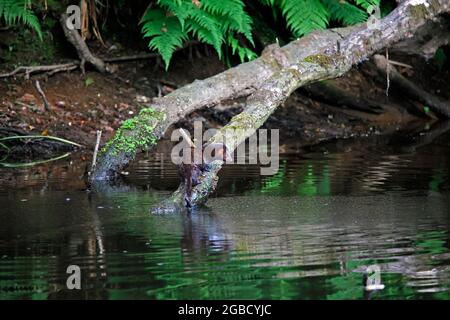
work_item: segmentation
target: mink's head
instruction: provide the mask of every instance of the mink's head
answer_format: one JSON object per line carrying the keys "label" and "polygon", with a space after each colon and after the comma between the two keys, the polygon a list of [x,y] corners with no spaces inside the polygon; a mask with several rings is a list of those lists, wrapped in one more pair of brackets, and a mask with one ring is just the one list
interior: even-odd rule
{"label": "mink's head", "polygon": [[216,160],[219,160],[224,162],[228,162],[232,160],[232,158],[225,144],[221,143],[210,143],[212,144],[205,145],[203,151],[203,160],[205,164],[209,164]]}

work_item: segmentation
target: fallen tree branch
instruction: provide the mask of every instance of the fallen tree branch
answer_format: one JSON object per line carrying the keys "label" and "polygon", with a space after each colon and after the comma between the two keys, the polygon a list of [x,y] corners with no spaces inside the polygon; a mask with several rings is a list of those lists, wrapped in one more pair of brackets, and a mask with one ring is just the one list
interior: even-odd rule
{"label": "fallen tree branch", "polygon": [[[245,63],[202,81],[196,81],[165,96],[156,100],[151,109],[144,109],[141,114],[125,123],[103,150],[99,158],[99,162],[91,176],[91,182],[102,181],[114,178],[129,162],[139,150],[146,149],[155,145],[158,139],[162,137],[171,124],[176,122],[194,110],[215,105],[224,100],[233,99],[243,90],[247,90],[251,93],[262,89],[270,77],[292,77],[291,73],[301,72],[301,79],[296,82],[302,85],[315,81],[339,76],[349,70],[351,66],[362,62],[377,51],[405,39],[412,37],[415,30],[440,14],[449,11],[450,3],[446,0],[406,0],[386,17],[378,22],[376,28],[366,28],[365,24],[346,28],[314,32],[308,36],[297,40],[280,49],[274,50],[265,50],[261,57],[253,61]],[[284,84],[280,81],[278,89],[290,95],[281,88]],[[293,79],[282,79],[292,83]],[[271,79],[272,83],[277,79]]]}
{"label": "fallen tree branch", "polygon": [[402,153],[403,152],[412,153],[417,151],[415,150],[424,146],[428,145],[441,136],[450,130],[450,120],[444,120],[446,121],[435,123],[429,130],[422,130],[418,133],[405,139],[405,141],[402,141],[400,149]]}
{"label": "fallen tree branch", "polygon": [[[30,76],[35,73],[40,73],[47,72],[49,76],[59,72],[67,71],[71,71],[80,68],[82,63],[79,59],[75,61],[61,64],[48,65],[36,66],[22,66],[18,67],[12,71],[7,73],[0,74],[0,78],[5,78],[14,76],[20,74],[24,73],[27,80]],[[141,54],[112,57],[100,57],[99,59],[106,63],[118,63],[131,61],[138,60],[142,60],[154,58],[161,56],[156,53],[143,53]],[[190,46],[199,44],[199,41],[187,41],[185,45],[177,49],[176,51],[182,50]]]}
{"label": "fallen tree branch", "polygon": [[[433,111],[446,117],[446,118],[450,118],[450,104],[443,101],[434,95],[422,89],[399,73],[394,66],[391,65],[389,68],[389,77],[391,82],[399,89],[409,97],[422,103],[429,107]],[[387,61],[385,57],[381,55],[374,55],[374,61],[380,73],[386,74],[387,65]]]}
{"label": "fallen tree branch", "polygon": [[22,66],[18,67],[14,70],[8,73],[6,73],[0,74],[0,78],[5,78],[24,73],[26,78],[28,79],[29,78],[31,74],[35,73],[46,72],[53,72],[56,70],[61,71],[72,70],[72,68],[78,68],[79,64],[79,62],[69,62],[71,63],[57,64],[53,65],[31,66]]}
{"label": "fallen tree branch", "polygon": [[[47,72],[49,76],[59,72],[67,71],[71,71],[80,68],[81,61],[68,62],[70,63],[38,66],[22,66],[18,67],[12,71],[7,73],[0,74],[0,78],[5,78],[10,77],[21,74],[24,74],[27,79],[34,73],[40,73]],[[147,53],[149,54],[144,54],[127,56],[123,56],[107,58],[101,59],[105,62],[110,63],[117,63],[130,61],[134,60],[147,59],[153,58],[159,55],[155,53]]]}
{"label": "fallen tree branch", "polygon": [[[341,41],[340,51],[319,52],[287,67],[283,68],[269,79],[248,98],[246,106],[242,112],[234,117],[211,138],[207,143],[223,143],[230,153],[257,130],[286,98],[295,90],[300,87],[317,81],[339,77],[351,69],[355,65],[366,59],[378,51],[402,39],[406,38],[429,19],[439,14],[450,10],[450,3],[446,0],[421,0],[419,5],[416,0],[406,0],[389,15],[378,23],[377,28],[369,28],[350,34]],[[191,203],[192,207],[204,204],[217,185],[217,174],[224,162],[220,160],[215,160],[200,178],[200,183],[192,189]],[[184,186],[180,185],[177,191],[166,201],[160,206],[154,208],[152,212],[170,212],[178,210],[184,206]],[[420,15],[416,14],[419,9]]]}
{"label": "fallen tree branch", "polygon": [[[279,50],[265,50],[261,57],[250,62],[245,63],[204,80],[197,80],[163,97],[154,100],[151,111],[144,109],[143,113],[130,120],[134,123],[133,130],[119,130],[109,144],[104,148],[99,156],[99,162],[90,178],[92,182],[110,180],[115,178],[136,154],[140,149],[147,149],[155,145],[157,141],[163,136],[169,127],[190,113],[201,108],[214,106],[223,101],[250,95],[268,79],[282,68],[276,52],[281,53],[287,58],[286,64],[293,64],[317,52],[321,52],[328,48],[336,47],[338,41],[342,40],[342,36],[363,28],[361,25],[346,28],[314,32],[307,36],[292,42]],[[151,139],[144,139],[147,143],[138,145],[135,141],[142,141],[142,137],[148,136],[147,128],[151,128]],[[150,112],[154,117],[149,117]],[[147,123],[147,126],[141,125]]]}

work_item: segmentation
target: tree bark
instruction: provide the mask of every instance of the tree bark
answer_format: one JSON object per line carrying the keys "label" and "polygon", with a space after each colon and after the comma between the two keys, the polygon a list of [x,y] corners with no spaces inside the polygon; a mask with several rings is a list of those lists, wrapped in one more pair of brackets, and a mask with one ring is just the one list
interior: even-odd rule
{"label": "tree bark", "polygon": [[[232,119],[228,127],[238,125],[245,129],[257,130],[274,110],[281,103],[298,87],[321,80],[339,77],[346,72],[354,65],[359,64],[378,51],[406,39],[413,37],[415,31],[429,20],[435,19],[441,14],[450,10],[449,0],[406,0],[389,15],[370,28],[363,24],[353,27],[315,32],[308,36],[295,41],[282,48],[265,50],[261,57],[251,62],[245,63],[202,81],[196,81],[156,101],[150,110],[144,110],[143,114],[133,119],[119,130],[114,138],[104,149],[98,164],[91,177],[91,182],[107,180],[116,175],[134,156],[139,149],[153,146],[171,124],[193,111],[202,107],[215,105],[221,101],[239,96],[243,91],[251,93],[244,111]],[[249,135],[245,134],[225,142],[231,151]],[[216,186],[212,181],[217,177],[212,174],[205,184],[197,186],[199,193],[206,194],[202,188],[206,185]],[[206,197],[199,197],[198,205],[210,194],[207,190]],[[151,139],[142,139],[150,134]],[[219,162],[217,171],[222,167]]]}
{"label": "tree bark", "polygon": [[443,46],[450,44],[450,20],[448,17],[442,18],[429,21],[417,30],[414,37],[401,42],[390,48],[390,52],[410,55],[419,55],[428,60],[433,58],[437,49]]}

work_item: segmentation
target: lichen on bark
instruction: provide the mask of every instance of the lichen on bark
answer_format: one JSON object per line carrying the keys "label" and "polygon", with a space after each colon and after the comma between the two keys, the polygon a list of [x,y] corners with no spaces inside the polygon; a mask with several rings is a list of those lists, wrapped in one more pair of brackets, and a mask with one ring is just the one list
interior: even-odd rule
{"label": "lichen on bark", "polygon": [[319,64],[320,66],[325,68],[333,63],[333,59],[331,57],[324,54],[315,54],[313,55],[307,56],[304,60],[304,62]]}

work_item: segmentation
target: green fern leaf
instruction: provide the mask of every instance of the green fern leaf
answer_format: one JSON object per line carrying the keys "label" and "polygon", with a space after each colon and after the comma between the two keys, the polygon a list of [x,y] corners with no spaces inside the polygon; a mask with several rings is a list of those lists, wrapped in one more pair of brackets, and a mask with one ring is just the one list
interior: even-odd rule
{"label": "green fern leaf", "polygon": [[8,25],[14,25],[20,23],[28,26],[36,32],[41,40],[43,37],[41,28],[38,19],[35,15],[31,9],[29,9],[30,1],[28,0],[0,0],[0,19],[4,19],[5,23]]}
{"label": "green fern leaf", "polygon": [[180,22],[176,17],[172,16],[167,17],[165,11],[161,9],[152,9],[147,11],[141,22],[143,24],[142,31],[144,37],[150,37],[149,46],[150,49],[157,50],[161,55],[165,63],[167,69],[169,65],[171,57],[176,49],[181,47],[188,38],[187,33],[183,31]]}
{"label": "green fern leaf", "polygon": [[220,23],[216,17],[203,10],[193,10],[190,15],[190,19],[186,23],[188,30],[197,35],[202,37],[198,39],[209,44],[213,46],[217,52],[220,59],[222,55],[221,48],[223,41],[223,33],[220,27]]}
{"label": "green fern leaf", "polygon": [[245,14],[244,9],[244,3],[240,0],[225,0],[227,1],[219,0],[203,0],[201,3],[202,9],[203,9],[215,15],[222,16],[227,16],[234,20],[241,28],[243,24],[243,15]]}
{"label": "green fern leaf", "polygon": [[281,3],[281,9],[283,14],[286,18],[288,27],[291,29],[295,36],[302,36],[314,30],[326,28],[329,20],[329,12],[321,2],[316,0],[283,0]]}
{"label": "green fern leaf", "polygon": [[353,0],[356,4],[367,10],[368,7],[372,5],[373,6],[380,6],[380,1],[382,0]]}
{"label": "green fern leaf", "polygon": [[237,39],[230,35],[227,39],[227,44],[231,47],[232,51],[232,54],[238,54],[239,57],[241,62],[250,61],[256,58],[257,58],[257,54],[248,48],[244,47],[242,47]]}
{"label": "green fern leaf", "polygon": [[235,31],[241,33],[249,40],[252,45],[254,45],[253,41],[252,32],[252,20],[249,15],[245,11],[244,2],[240,0],[229,0],[225,1],[221,0],[202,0],[202,8],[212,14],[218,17],[219,22],[222,30],[225,35],[230,31]]}
{"label": "green fern leaf", "polygon": [[224,35],[225,34],[233,34],[236,32],[241,33],[254,47],[254,42],[252,32],[252,22],[253,22],[250,17],[246,18],[244,18],[245,22],[242,28],[238,26],[231,20],[226,17],[221,17],[220,20],[220,27]]}
{"label": "green fern leaf", "polygon": [[190,13],[191,7],[192,2],[190,1],[187,2],[183,0],[158,0],[158,3],[160,7],[164,8],[168,12],[178,18],[179,21],[182,27],[183,30],[184,28],[184,24]]}
{"label": "green fern leaf", "polygon": [[344,0],[322,0],[327,9],[329,10],[331,18],[332,19],[342,22],[345,25],[353,25],[362,22],[366,21],[368,15],[365,11],[361,9],[356,6],[351,4]]}

